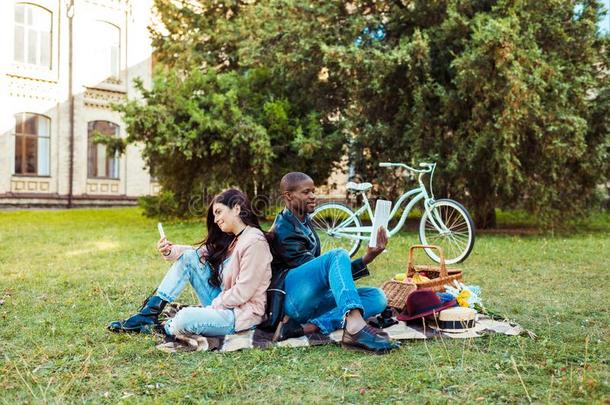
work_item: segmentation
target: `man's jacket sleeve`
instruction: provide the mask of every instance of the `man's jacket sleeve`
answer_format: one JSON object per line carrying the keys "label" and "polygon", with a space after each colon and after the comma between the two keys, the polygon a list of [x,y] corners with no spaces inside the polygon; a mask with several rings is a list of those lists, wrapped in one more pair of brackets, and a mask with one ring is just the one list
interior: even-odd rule
{"label": "man's jacket sleeve", "polygon": [[357,280],[363,277],[370,275],[370,274],[367,267],[364,263],[362,258],[359,258],[351,262],[351,267],[352,275],[354,280]]}

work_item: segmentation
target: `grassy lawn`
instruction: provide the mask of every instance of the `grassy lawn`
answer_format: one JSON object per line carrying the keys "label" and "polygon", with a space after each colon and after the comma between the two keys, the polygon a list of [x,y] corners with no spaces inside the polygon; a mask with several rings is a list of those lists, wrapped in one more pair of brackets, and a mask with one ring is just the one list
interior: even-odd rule
{"label": "grassy lawn", "polygon": [[[131,315],[161,279],[168,266],[155,251],[157,236],[155,221],[142,217],[138,208],[97,210],[0,212],[0,310],[0,402],[176,402],[183,403],[207,401],[239,402],[446,402],[451,401],[510,402],[609,403],[610,215],[599,215],[591,227],[577,233],[520,235],[481,234],[470,257],[463,265],[466,282],[481,285],[486,306],[516,321],[537,334],[539,338],[491,336],[470,340],[409,341],[394,353],[381,357],[345,351],[338,347],[256,350],[224,354],[203,352],[170,355],[157,350],[151,336],[111,334],[104,328],[109,321]],[[417,240],[414,232],[406,232],[392,239],[389,251],[370,266],[372,275],[359,284],[378,285],[405,267],[407,246]],[[202,239],[203,226],[193,223],[164,225],[170,241],[188,243]],[[179,301],[197,302],[190,289]]]}

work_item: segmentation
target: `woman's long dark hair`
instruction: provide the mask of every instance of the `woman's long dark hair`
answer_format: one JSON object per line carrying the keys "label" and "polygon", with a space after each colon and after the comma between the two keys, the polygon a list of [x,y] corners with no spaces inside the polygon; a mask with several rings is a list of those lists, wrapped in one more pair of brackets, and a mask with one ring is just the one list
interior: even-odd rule
{"label": "woman's long dark hair", "polygon": [[259,229],[264,234],[268,241],[273,237],[270,234],[262,231],[257,217],[253,211],[250,201],[244,193],[236,189],[228,189],[214,197],[208,208],[207,215],[207,224],[208,232],[207,236],[203,242],[201,242],[201,246],[205,246],[206,252],[200,259],[203,264],[205,259],[209,263],[211,270],[211,277],[208,279],[211,286],[220,287],[221,281],[222,262],[226,259],[227,251],[232,242],[235,240],[236,236],[222,231],[214,220],[213,206],[216,202],[233,209],[236,205],[240,205],[240,219],[247,225]]}

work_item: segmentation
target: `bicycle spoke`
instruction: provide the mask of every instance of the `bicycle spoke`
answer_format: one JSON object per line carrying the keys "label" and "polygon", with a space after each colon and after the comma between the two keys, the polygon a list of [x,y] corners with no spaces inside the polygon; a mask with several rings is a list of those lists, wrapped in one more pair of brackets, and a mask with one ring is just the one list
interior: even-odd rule
{"label": "bicycle spoke", "polygon": [[437,244],[437,241],[442,241],[443,239],[441,235],[439,234],[434,234],[436,235],[431,235],[431,237],[429,238],[427,238],[427,240],[429,243],[430,244]]}
{"label": "bicycle spoke", "polygon": [[449,235],[448,238],[449,242],[450,240],[452,244],[457,247],[458,253],[462,248],[462,246],[460,246],[460,242],[456,239],[455,239],[453,235]]}
{"label": "bicycle spoke", "polygon": [[467,235],[456,233],[452,233],[452,235],[455,239],[459,241],[466,242],[470,239]]}
{"label": "bicycle spoke", "polygon": [[328,229],[332,229],[331,228],[326,220],[326,218],[324,217],[320,217],[319,219],[317,218],[312,221],[313,222],[319,224],[319,228],[325,230],[323,231],[328,231]]}
{"label": "bicycle spoke", "polygon": [[[446,229],[451,229],[455,224],[461,218],[459,214],[457,215],[455,219],[453,219],[457,211],[456,210],[452,210],[450,215],[445,222],[445,226],[448,228]],[[448,225],[452,219],[452,221],[450,225]]]}
{"label": "bicycle spoke", "polygon": [[461,229],[468,229],[468,223],[460,216],[458,220],[459,221],[457,221],[448,228],[452,230]]}
{"label": "bicycle spoke", "polygon": [[[425,215],[420,226],[420,238],[427,244],[440,246],[444,251],[446,260],[452,262],[463,259],[463,255],[468,251],[473,239],[473,230],[468,220],[468,214],[450,203],[441,201],[431,207],[423,214]],[[427,253],[435,258],[437,253],[432,252]]]}
{"label": "bicycle spoke", "polygon": [[452,228],[449,230],[453,233],[465,233],[467,234],[469,230],[469,227],[466,225],[461,226],[457,228]]}
{"label": "bicycle spoke", "polygon": [[426,236],[426,242],[429,244],[434,244],[432,243],[440,239],[440,235],[436,234],[438,235],[434,235]]}
{"label": "bicycle spoke", "polygon": [[451,258],[453,257],[453,253],[454,243],[450,238],[446,238],[447,244],[443,246],[443,247],[445,251],[445,258]]}
{"label": "bicycle spoke", "polygon": [[452,235],[456,235],[462,237],[468,238],[469,233],[467,232],[452,231],[450,232]]}
{"label": "bicycle spoke", "polygon": [[333,217],[332,228],[335,229],[337,224],[337,221],[339,217],[339,211],[335,209]]}
{"label": "bicycle spoke", "polygon": [[361,242],[358,238],[361,234],[360,232],[341,232],[341,229],[352,230],[356,227],[360,227],[361,225],[358,219],[348,207],[337,205],[331,203],[316,210],[312,216],[312,224],[321,242],[321,249],[323,253],[333,249],[341,248],[347,250],[352,255],[356,252]]}

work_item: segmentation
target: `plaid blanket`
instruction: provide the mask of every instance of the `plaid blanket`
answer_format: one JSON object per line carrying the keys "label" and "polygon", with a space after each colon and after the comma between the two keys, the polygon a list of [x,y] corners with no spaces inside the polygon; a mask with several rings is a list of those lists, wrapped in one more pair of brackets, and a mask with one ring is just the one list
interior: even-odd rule
{"label": "plaid blanket", "polygon": [[[220,352],[227,352],[255,348],[286,347],[302,347],[315,346],[340,343],[342,336],[342,330],[336,331],[329,335],[325,335],[316,333],[298,338],[294,338],[279,342],[272,342],[273,334],[259,329],[255,329],[231,335],[219,337],[208,337],[186,333],[170,338],[157,335],[164,341],[156,346],[159,350],[173,353],[177,352],[206,351],[216,350]],[[495,320],[480,314],[475,327],[462,333],[447,333],[435,329],[423,322],[419,323],[407,324],[400,322],[384,330],[394,339],[399,340],[442,338],[456,339],[475,338],[492,333],[514,336],[526,333],[533,337],[533,333],[526,330],[516,324],[505,321]],[[174,303],[167,306],[164,312],[166,319],[173,318],[178,311],[187,306]]]}

